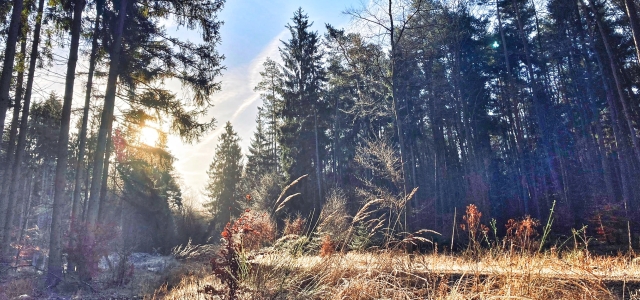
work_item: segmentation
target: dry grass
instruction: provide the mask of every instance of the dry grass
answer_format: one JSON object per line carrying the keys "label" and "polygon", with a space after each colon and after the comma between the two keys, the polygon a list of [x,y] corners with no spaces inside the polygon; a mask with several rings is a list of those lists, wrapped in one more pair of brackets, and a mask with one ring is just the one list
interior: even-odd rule
{"label": "dry grass", "polygon": [[168,280],[161,284],[159,288],[145,296],[145,299],[208,299],[202,295],[206,287],[218,283],[217,289],[223,289],[219,281],[211,271],[208,265],[199,261],[198,263],[186,263],[179,269],[175,270],[172,276],[168,276]]}
{"label": "dry grass", "polygon": [[[249,264],[250,271],[242,281],[240,299],[557,299],[617,299],[623,296],[627,299],[640,299],[640,266],[625,257],[593,257],[582,252],[568,253],[560,257],[549,255],[487,255],[471,259],[440,254],[426,255],[413,255],[396,252],[362,253],[338,253],[327,257],[311,256],[292,256],[286,253],[275,252],[256,256]],[[164,288],[157,291],[153,299],[208,299],[204,293],[204,287],[208,285],[217,290],[222,288],[218,280],[207,272],[183,276],[180,283],[173,289]]]}

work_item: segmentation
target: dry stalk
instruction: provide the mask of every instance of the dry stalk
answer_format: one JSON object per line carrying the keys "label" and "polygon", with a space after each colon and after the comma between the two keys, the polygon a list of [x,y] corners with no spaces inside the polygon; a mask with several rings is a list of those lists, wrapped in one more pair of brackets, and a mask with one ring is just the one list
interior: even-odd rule
{"label": "dry stalk", "polygon": [[282,201],[281,202],[282,198],[290,188],[299,182],[299,181],[308,176],[308,174],[306,174],[301,176],[292,182],[283,189],[278,198],[275,202],[274,204],[275,212],[279,211],[285,203],[295,196],[301,194],[299,193],[289,196]]}

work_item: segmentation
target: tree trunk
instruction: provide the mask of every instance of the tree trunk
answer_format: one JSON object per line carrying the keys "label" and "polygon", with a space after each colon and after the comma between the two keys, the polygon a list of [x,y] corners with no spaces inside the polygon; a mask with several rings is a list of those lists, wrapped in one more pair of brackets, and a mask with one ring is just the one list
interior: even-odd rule
{"label": "tree trunk", "polygon": [[63,199],[65,195],[67,182],[66,177],[68,158],[68,149],[70,122],[71,110],[76,69],[78,57],[79,41],[82,28],[82,13],[86,3],[85,0],[76,0],[74,3],[73,19],[71,29],[71,41],[66,74],[64,98],[61,123],[59,137],[57,147],[57,160],[55,176],[52,221],[50,236],[47,283],[50,285],[56,285],[62,275],[62,246],[61,242],[62,234],[62,217],[64,205]]}
{"label": "tree trunk", "polygon": [[319,146],[317,116],[317,112],[314,108],[314,123],[315,145],[315,156],[316,164],[315,162],[316,174],[316,179],[318,191],[318,197],[317,201],[315,205],[316,212],[320,212],[321,204],[323,199],[322,186],[321,179],[322,181],[322,174],[321,170],[322,170],[319,152]]}
{"label": "tree trunk", "polygon": [[[9,142],[6,148],[5,157],[4,159],[6,168],[4,171],[5,173],[5,178],[10,178],[10,173],[8,173],[11,168],[11,158],[15,150],[15,143],[18,130],[21,105],[24,90],[23,86],[24,76],[24,64],[26,53],[26,35],[21,40],[20,55],[18,64],[19,66],[19,70],[17,74],[16,84],[15,99],[13,107],[13,114],[9,132]],[[3,196],[6,192],[6,188],[2,187]]]}
{"label": "tree trunk", "polygon": [[630,134],[634,152],[639,163],[640,161],[640,143],[637,137],[636,131],[634,127],[630,109],[626,102],[626,97],[623,89],[621,80],[618,75],[618,69],[615,56],[611,48],[608,37],[605,31],[599,15],[592,2],[590,2],[590,9],[594,14],[594,18],[603,42],[609,60],[609,64],[617,90],[619,100],[622,106],[622,111]]}
{"label": "tree trunk", "polygon": [[[546,163],[549,170],[552,181],[553,188],[556,195],[565,195],[557,173],[553,164],[553,160],[557,157],[551,145],[555,143],[547,137],[552,133],[551,128],[548,128],[548,122],[545,116],[549,112],[543,109],[544,105],[539,101],[541,101],[537,94],[539,87],[536,80],[531,60],[530,53],[528,46],[528,42],[521,19],[519,7],[516,5],[515,10],[519,34],[524,48],[524,54],[529,82],[528,83],[533,99],[533,105],[541,134],[542,144]],[[569,205],[569,211],[573,212],[572,203],[565,197],[566,204]]]}
{"label": "tree trunk", "polygon": [[12,13],[6,42],[2,72],[0,76],[0,137],[3,135],[5,123],[6,113],[10,103],[11,102],[9,93],[10,91],[10,86],[14,68],[14,62],[16,51],[16,45],[22,23],[23,0],[14,0],[13,3]]}
{"label": "tree trunk", "polygon": [[[16,53],[16,45],[18,38],[22,21],[21,15],[23,6],[23,0],[14,0],[12,14],[7,38],[6,42],[2,72],[0,76],[0,140],[1,142],[4,131],[6,113],[10,103],[10,85],[13,73],[15,55]],[[0,198],[0,217],[6,215],[10,207],[9,203],[10,199],[6,198]],[[5,231],[0,229],[0,235],[4,236]],[[6,183],[8,178],[4,177],[1,179]],[[5,247],[0,244],[0,250]],[[4,224],[0,223],[0,227]]]}
{"label": "tree trunk", "polygon": [[107,143],[107,136],[112,127],[115,102],[116,90],[120,60],[120,53],[122,45],[122,35],[126,18],[127,11],[128,0],[121,0],[111,55],[108,78],[106,88],[105,97],[96,149],[94,155],[94,164],[92,174],[87,216],[88,225],[90,234],[97,223],[99,210],[99,194],[102,182],[101,177],[103,172],[105,155]]}
{"label": "tree trunk", "polygon": [[523,161],[524,159],[524,148],[526,144],[523,132],[524,128],[520,113],[520,102],[518,97],[513,97],[513,83],[514,81],[511,72],[511,68],[505,34],[502,25],[500,10],[496,1],[496,12],[502,44],[503,55],[505,60],[506,74],[505,86],[506,96],[509,103],[508,108],[510,117],[514,133],[513,134],[517,157],[517,161],[514,165],[518,170],[519,180],[519,188],[522,198],[522,202],[524,214],[529,214],[529,189],[527,177]]}
{"label": "tree trunk", "polygon": [[[42,16],[44,5],[44,0],[39,0],[39,4],[37,13],[36,22],[32,44],[26,89],[25,90],[24,100],[17,144],[15,154],[15,156],[11,171],[12,175],[9,179],[9,197],[5,200],[10,201],[15,198],[15,194],[17,189],[18,179],[20,177],[22,160],[25,153],[26,139],[28,128],[28,121],[30,110],[30,103],[36,64],[38,55],[38,46],[40,38]],[[4,230],[4,224],[7,222],[2,222],[0,225]],[[4,250],[0,245],[0,249],[4,254]],[[2,245],[8,245],[8,243],[3,243]],[[3,236],[2,240],[4,241],[5,237]],[[0,214],[4,211],[0,210]]]}
{"label": "tree trunk", "polygon": [[106,213],[106,208],[105,206],[107,198],[108,188],[107,183],[108,183],[110,163],[110,159],[113,149],[112,134],[110,131],[108,134],[108,143],[106,152],[105,156],[104,167],[102,177],[102,181],[100,193],[99,204],[98,220],[100,223],[104,222],[105,217]]}
{"label": "tree trunk", "polygon": [[[613,93],[608,86],[608,83],[605,76],[603,62],[598,51],[593,49],[600,73],[602,74],[603,87],[606,93],[607,103],[609,107],[609,112],[611,117],[611,121],[614,134],[615,147],[618,152],[618,163],[620,170],[621,191],[625,210],[625,215],[628,219],[628,204],[632,197],[629,185],[629,172],[628,168],[631,164],[632,159],[630,159],[626,144],[628,143],[618,123],[619,118],[620,118],[617,105],[615,104]],[[589,27],[593,27],[593,22],[589,16],[585,3],[581,0],[582,8],[587,20]],[[593,48],[595,47],[595,37],[590,33],[589,38]],[[605,39],[605,45],[608,46],[608,45]],[[597,27],[601,27],[600,23]]]}
{"label": "tree trunk", "polygon": [[80,196],[82,185],[82,181],[85,164],[85,159],[87,135],[88,119],[93,85],[93,79],[97,57],[98,45],[98,38],[100,26],[100,18],[102,14],[102,7],[97,6],[92,41],[92,45],[89,64],[88,76],[86,85],[85,98],[81,128],[79,135],[79,141],[78,162],[76,166],[75,183],[73,196],[71,220],[71,228],[74,229],[74,223],[78,221],[80,205]]}
{"label": "tree trunk", "polygon": [[[17,243],[20,244],[22,243],[28,222],[29,218],[31,217],[31,213],[32,193],[34,186],[34,178],[35,174],[29,174],[27,177],[29,178],[27,186],[28,189],[25,194],[26,198],[23,209],[23,212],[21,217],[19,231],[17,239]],[[16,264],[17,266],[20,253],[21,247],[19,247],[15,257]]]}
{"label": "tree trunk", "polygon": [[[20,65],[16,85],[15,101],[9,135],[9,140],[7,145],[4,159],[4,163],[0,171],[4,173],[2,177],[8,179],[9,184],[11,182],[12,174],[12,166],[15,161],[11,159],[15,151],[15,142],[19,125],[20,109],[20,103],[22,100],[23,91],[24,65],[24,59],[26,52],[26,38],[23,38],[21,44],[21,58],[19,64]],[[4,224],[5,219],[8,218],[12,207],[11,200],[7,198],[10,189],[8,185],[0,185],[0,201],[7,204],[6,213],[0,215],[0,224]],[[2,228],[0,231],[0,242],[4,237],[3,233],[10,234]],[[3,246],[8,246],[8,244],[4,242]],[[0,211],[0,212],[5,211],[4,207]]]}
{"label": "tree trunk", "polygon": [[624,4],[626,9],[627,16],[628,16],[633,35],[634,44],[636,49],[636,53],[639,64],[640,62],[640,20],[638,20],[638,16],[634,1],[632,0],[624,0]]}

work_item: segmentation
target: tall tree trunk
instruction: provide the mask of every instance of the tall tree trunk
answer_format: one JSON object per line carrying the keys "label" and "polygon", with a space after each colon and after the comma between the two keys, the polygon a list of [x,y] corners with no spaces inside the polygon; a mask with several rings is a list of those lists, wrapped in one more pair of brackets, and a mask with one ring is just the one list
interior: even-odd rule
{"label": "tall tree trunk", "polygon": [[398,93],[397,91],[398,87],[396,70],[397,56],[397,44],[401,37],[396,37],[395,32],[393,13],[393,0],[388,0],[388,15],[390,23],[389,29],[391,49],[391,83],[392,105],[392,109],[397,132],[400,152],[401,174],[403,192],[403,196],[407,196],[407,189],[405,177],[406,176],[405,167],[405,158],[404,160],[405,153],[403,123],[399,116],[398,97]]}
{"label": "tall tree trunk", "polygon": [[[542,143],[546,164],[549,170],[555,195],[566,195],[552,161],[556,160],[556,155],[552,145],[556,143],[548,137],[554,132],[548,126],[548,121],[546,117],[548,111],[543,109],[545,105],[542,104],[540,99],[537,94],[540,89],[535,77],[532,64],[528,42],[520,14],[520,9],[516,2],[515,12],[516,16],[518,29],[523,46],[528,78],[529,79],[528,83],[533,99],[533,105],[541,134]],[[565,202],[569,207],[569,211],[573,212],[573,205],[566,196],[565,198]]]}
{"label": "tall tree trunk", "polygon": [[[23,0],[14,0],[12,13],[8,35],[6,40],[4,58],[2,72],[0,76],[0,142],[4,133],[5,120],[7,110],[11,101],[9,93],[10,91],[10,85],[13,73],[15,55],[16,53],[16,45],[18,38],[22,21],[21,15],[23,6]],[[0,198],[0,217],[6,215],[10,207],[9,203],[10,199],[6,198]],[[0,235],[4,236],[5,231],[0,229]],[[3,176],[2,180],[6,183],[7,178]],[[4,246],[0,245],[0,250],[3,250]],[[0,227],[4,224],[0,223]]]}
{"label": "tall tree trunk", "polygon": [[[12,175],[9,179],[9,196],[7,202],[14,198],[21,173],[21,166],[23,157],[25,154],[26,139],[28,128],[28,121],[30,110],[30,104],[35,70],[38,54],[38,46],[40,38],[42,18],[44,6],[44,0],[39,0],[39,4],[37,12],[31,51],[29,67],[23,105],[17,144],[11,172]],[[5,238],[3,234],[2,241],[3,241],[2,245],[7,245],[9,244],[4,242]],[[7,222],[2,222],[0,225],[4,231],[4,224]],[[3,254],[5,249],[3,249],[0,245],[0,250]],[[0,209],[0,213],[4,212]]]}
{"label": "tall tree trunk", "polygon": [[3,135],[5,123],[6,113],[10,103],[11,102],[9,93],[10,91],[10,86],[14,68],[14,62],[16,51],[16,45],[21,27],[22,23],[23,0],[14,0],[13,5],[11,19],[9,27],[9,31],[7,36],[4,57],[2,72],[0,76],[0,137]]}
{"label": "tall tree trunk", "polygon": [[593,3],[589,1],[591,10],[594,14],[595,24],[598,28],[600,34],[609,60],[609,64],[613,77],[618,95],[619,100],[622,106],[622,111],[630,134],[634,152],[636,156],[637,161],[640,162],[640,145],[635,128],[633,124],[633,120],[630,109],[627,104],[624,89],[623,89],[621,80],[618,74],[618,69],[615,56],[611,48],[608,37],[605,31],[600,17]]}
{"label": "tall tree trunk", "polygon": [[105,203],[106,204],[108,192],[108,184],[107,186],[109,176],[110,160],[113,149],[112,133],[110,131],[107,138],[108,142],[107,148],[105,156],[104,167],[102,177],[102,181],[100,193],[99,204],[98,221],[102,223],[105,219],[106,211]]}
{"label": "tall tree trunk", "polygon": [[93,85],[93,78],[96,64],[98,47],[98,38],[100,26],[100,18],[102,14],[102,8],[99,2],[96,6],[96,16],[93,33],[92,41],[92,45],[90,57],[88,75],[85,93],[85,100],[81,128],[79,135],[79,141],[78,162],[76,166],[74,191],[73,196],[71,220],[71,228],[74,229],[74,224],[78,221],[80,206],[80,193],[81,195],[83,173],[85,166],[85,159],[88,123],[88,118],[91,100],[91,96]]}
{"label": "tall tree trunk", "polygon": [[314,208],[316,209],[316,212],[319,212],[320,210],[323,197],[322,188],[322,182],[321,184],[322,176],[321,178],[322,173],[321,170],[322,170],[319,152],[318,124],[317,113],[314,108],[314,123],[315,145],[315,156],[316,164],[315,162],[316,174],[316,180],[318,191],[318,198]]}
{"label": "tall tree trunk", "polygon": [[62,234],[62,217],[64,204],[63,199],[66,192],[66,176],[68,160],[68,148],[71,110],[75,77],[75,73],[78,57],[79,41],[82,28],[82,13],[86,3],[85,0],[75,0],[74,5],[73,19],[71,30],[71,41],[66,76],[64,98],[61,123],[59,137],[57,147],[57,160],[55,176],[51,231],[50,234],[50,244],[48,262],[48,270],[47,281],[49,285],[56,285],[62,273],[62,246],[61,242]]}
{"label": "tall tree trunk", "polygon": [[629,19],[631,29],[632,29],[634,44],[636,49],[636,53],[639,64],[640,62],[640,20],[638,20],[638,16],[634,1],[632,0],[624,0],[624,3],[627,15]]}
{"label": "tall tree trunk", "polygon": [[[34,178],[35,174],[29,174],[27,177],[29,178],[27,186],[29,190],[25,192],[26,198],[23,210],[22,219],[20,220],[20,224],[19,231],[17,239],[17,243],[20,244],[22,243],[28,222],[29,218],[31,217],[31,213],[32,193],[34,186]],[[15,257],[16,264],[17,266],[20,253],[21,247],[19,247]]]}
{"label": "tall tree trunk", "polygon": [[[594,49],[595,55],[599,70],[602,75],[603,86],[606,92],[607,102],[609,106],[609,112],[611,116],[611,121],[614,134],[615,145],[618,152],[618,163],[620,170],[621,193],[622,193],[625,215],[628,220],[628,209],[630,201],[632,198],[630,183],[629,182],[631,177],[629,168],[632,160],[627,149],[628,142],[618,123],[619,118],[620,118],[617,105],[614,100],[613,92],[608,87],[608,83],[605,76],[603,62],[598,51]],[[593,21],[590,17],[585,3],[581,0],[582,5],[582,9],[586,17],[589,27],[593,27]],[[592,47],[596,47],[594,33],[590,33],[589,37]],[[606,51],[610,59],[610,65],[614,64],[609,51]],[[608,47],[608,43],[604,39],[605,46]],[[601,25],[597,22],[596,23],[601,29]],[[595,19],[598,19],[597,14]],[[603,33],[602,28],[600,33]],[[614,68],[613,72],[616,72]]]}
{"label": "tall tree trunk", "polygon": [[[12,119],[9,132],[9,143],[7,144],[4,161],[7,168],[4,170],[6,178],[10,178],[10,173],[6,173],[11,169],[11,158],[15,150],[15,143],[18,130],[21,105],[24,89],[23,82],[24,84],[24,65],[26,54],[26,35],[21,38],[20,54],[18,64],[18,70],[16,82],[15,100],[14,102]],[[2,192],[5,193],[6,191],[2,186]]]}
{"label": "tall tree trunk", "polygon": [[[3,166],[0,170],[3,174],[2,178],[7,178],[9,183],[11,182],[12,174],[12,165],[16,162],[12,158],[15,151],[15,142],[18,130],[20,113],[20,110],[23,93],[24,65],[24,61],[26,53],[26,38],[22,38],[20,53],[19,70],[16,85],[15,100],[12,119],[10,127],[9,140],[6,149]],[[4,224],[5,219],[9,217],[9,214],[12,214],[13,201],[7,198],[10,189],[8,184],[6,185],[0,185],[0,201],[6,201],[7,208],[5,214],[0,215],[0,224]],[[9,233],[3,227],[0,231],[0,241],[4,240],[4,232],[8,237]],[[8,246],[8,244],[4,242],[3,246]],[[5,210],[0,209],[0,212]]]}
{"label": "tall tree trunk", "polygon": [[88,207],[87,218],[90,228],[90,234],[97,223],[99,210],[99,194],[102,182],[101,177],[103,172],[108,132],[110,132],[112,127],[115,102],[116,90],[120,60],[120,54],[122,46],[122,35],[127,12],[128,0],[121,0],[119,10],[112,51],[108,77],[106,88],[105,97],[100,126],[95,153],[94,162],[92,173],[89,201]]}
{"label": "tall tree trunk", "polygon": [[503,54],[505,60],[506,74],[505,85],[506,97],[509,101],[508,110],[511,112],[509,113],[514,133],[513,134],[517,157],[517,161],[514,165],[518,168],[519,183],[520,183],[519,187],[522,198],[522,202],[524,214],[529,214],[529,189],[527,177],[523,161],[525,159],[524,154],[524,148],[526,144],[523,132],[524,130],[524,125],[520,113],[520,102],[518,97],[513,97],[513,85],[514,81],[511,72],[511,68],[505,34],[502,25],[502,20],[498,3],[496,1],[496,12],[498,23],[498,28],[501,37]]}

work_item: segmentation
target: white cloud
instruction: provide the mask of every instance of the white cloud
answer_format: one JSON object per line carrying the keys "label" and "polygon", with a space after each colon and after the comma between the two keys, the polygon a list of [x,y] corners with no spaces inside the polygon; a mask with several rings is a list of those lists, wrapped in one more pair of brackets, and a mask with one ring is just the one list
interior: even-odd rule
{"label": "white cloud", "polygon": [[279,51],[280,41],[289,32],[285,30],[272,39],[254,59],[248,64],[232,67],[224,75],[222,79],[222,90],[212,97],[215,105],[210,111],[209,117],[214,117],[217,121],[217,128],[202,139],[199,143],[191,145],[184,144],[176,137],[169,137],[169,148],[177,160],[174,165],[183,182],[199,195],[201,201],[205,200],[202,194],[208,178],[206,172],[212,160],[216,145],[225,123],[229,120],[241,138],[241,147],[247,150],[255,125],[255,118],[259,104],[259,95],[253,90],[260,80],[260,74],[263,62],[269,57],[275,59],[279,58]]}

